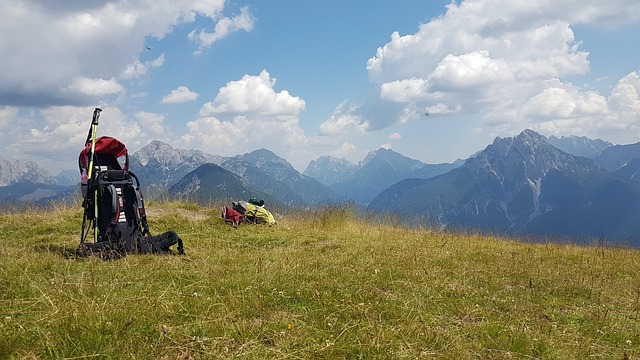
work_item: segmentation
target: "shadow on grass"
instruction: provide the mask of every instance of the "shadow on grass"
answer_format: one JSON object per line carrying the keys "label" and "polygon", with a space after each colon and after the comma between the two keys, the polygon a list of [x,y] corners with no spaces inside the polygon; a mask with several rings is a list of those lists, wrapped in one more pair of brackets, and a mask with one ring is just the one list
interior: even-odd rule
{"label": "shadow on grass", "polygon": [[77,247],[68,247],[56,245],[48,244],[38,244],[33,247],[37,253],[48,253],[58,255],[66,259],[77,259],[78,257],[76,253]]}
{"label": "shadow on grass", "polygon": [[127,255],[114,250],[109,250],[93,252],[87,250],[81,251],[76,247],[72,248],[61,246],[46,244],[34,245],[35,251],[39,253],[46,253],[58,255],[64,259],[77,260],[87,259],[93,257],[95,257],[105,261],[112,260],[119,260]]}

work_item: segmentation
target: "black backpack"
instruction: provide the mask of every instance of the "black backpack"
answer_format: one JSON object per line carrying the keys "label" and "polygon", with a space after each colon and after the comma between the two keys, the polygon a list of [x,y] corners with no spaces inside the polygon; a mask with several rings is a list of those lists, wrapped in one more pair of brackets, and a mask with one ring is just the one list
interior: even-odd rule
{"label": "black backpack", "polygon": [[[81,182],[84,212],[80,245],[76,252],[77,256],[99,255],[105,258],[118,258],[130,253],[155,254],[172,253],[171,247],[177,244],[177,253],[184,254],[183,240],[172,230],[156,236],[151,235],[147,221],[139,179],[134,173],[128,170],[128,155],[126,147],[115,138],[103,137],[91,141],[92,131],[90,130],[85,147],[80,154],[79,165],[82,178]],[[86,242],[89,232],[93,233],[94,242]],[[97,124],[96,113],[93,120]]]}

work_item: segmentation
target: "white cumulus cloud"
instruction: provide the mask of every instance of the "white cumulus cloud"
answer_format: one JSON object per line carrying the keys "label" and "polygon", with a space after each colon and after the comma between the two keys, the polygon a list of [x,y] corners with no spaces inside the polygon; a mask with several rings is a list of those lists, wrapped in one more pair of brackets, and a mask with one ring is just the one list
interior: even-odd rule
{"label": "white cumulus cloud", "polygon": [[337,158],[347,158],[352,154],[353,154],[356,149],[355,145],[349,142],[345,142],[337,148],[330,152],[331,155]]}
{"label": "white cumulus cloud", "polygon": [[319,133],[322,135],[336,135],[340,134],[345,135],[351,133],[362,133],[366,131],[369,125],[363,118],[356,106],[347,102],[343,102],[337,107],[332,116],[321,124],[319,128]]}
{"label": "white cumulus cloud", "polygon": [[596,129],[631,127],[631,122],[640,124],[640,118],[636,117],[636,100],[630,75],[618,84],[610,96],[570,82],[570,77],[586,74],[590,70],[589,53],[581,48],[580,40],[576,38],[571,26],[578,24],[592,26],[611,27],[640,22],[640,3],[629,0],[612,2],[571,0],[559,2],[518,0],[504,1],[468,0],[449,4],[444,14],[420,25],[417,33],[404,35],[394,32],[389,42],[378,49],[366,65],[370,81],[378,85],[379,93],[372,92],[363,105],[348,112],[360,115],[358,119],[336,116],[320,125],[320,133],[341,132],[351,124],[370,124],[365,130],[370,131],[418,120],[433,119],[441,115],[474,115],[483,122],[477,125],[494,126],[501,131],[512,133],[527,127],[542,129],[558,134],[578,130],[579,135],[594,134]]}
{"label": "white cumulus cloud", "polygon": [[239,80],[229,82],[226,86],[220,89],[214,100],[203,105],[200,111],[200,116],[205,117],[209,116],[228,117],[233,117],[239,114],[256,117],[266,117],[272,119],[281,119],[285,120],[298,117],[299,113],[305,106],[305,101],[298,97],[292,96],[285,90],[277,93],[274,89],[277,80],[271,77],[267,71],[263,70],[258,76],[246,75]]}
{"label": "white cumulus cloud", "polygon": [[158,68],[164,64],[165,58],[163,54],[151,61],[140,62],[137,58],[132,64],[128,64],[124,70],[123,77],[127,79],[140,78],[148,75],[149,69]]}
{"label": "white cumulus cloud", "polygon": [[[231,21],[221,15],[226,2],[222,0],[176,0],[138,1],[110,0],[72,2],[24,0],[5,0],[0,5],[0,53],[12,55],[0,57],[0,73],[4,75],[0,87],[0,105],[27,105],[41,107],[64,104],[93,103],[122,92],[121,80],[138,78],[164,63],[164,54],[148,61],[141,60],[140,56],[144,52],[146,39],[150,37],[161,39],[179,26],[187,26],[198,18],[208,20],[203,23],[215,28],[214,39],[219,39],[239,30],[251,31],[247,18],[252,18],[247,8]],[[205,30],[201,30],[200,48],[212,44]]]}
{"label": "white cumulus cloud", "polygon": [[213,100],[204,104],[200,111],[199,118],[187,123],[187,133],[178,139],[181,146],[198,148],[208,152],[228,156],[261,148],[267,148],[295,163],[299,148],[309,141],[299,125],[299,113],[305,108],[305,101],[284,90],[277,92],[274,88],[276,81],[265,69],[259,75],[245,75],[239,80],[231,81],[221,88]]}
{"label": "white cumulus cloud", "polygon": [[162,114],[147,112],[140,111],[135,113],[135,117],[142,128],[150,136],[155,139],[164,139],[168,137],[169,133],[167,129],[163,126],[165,118]]}
{"label": "white cumulus cloud", "polygon": [[191,91],[188,87],[184,86],[180,86],[173,90],[161,100],[161,103],[170,104],[175,104],[187,102],[196,100],[198,98],[199,94],[196,92]]}
{"label": "white cumulus cloud", "polygon": [[402,139],[402,135],[399,133],[393,133],[388,136],[389,141],[390,140],[398,140]]}
{"label": "white cumulus cloud", "polygon": [[215,42],[225,37],[234,32],[241,31],[246,31],[248,32],[252,30],[254,25],[254,18],[249,12],[248,7],[243,7],[240,14],[231,18],[227,17],[224,17],[218,20],[216,24],[213,32],[209,32],[203,29],[198,31],[194,30],[188,35],[189,39],[198,43],[202,49],[202,47],[209,47]]}
{"label": "white cumulus cloud", "polygon": [[16,107],[0,107],[0,131],[1,131],[6,128],[8,128],[11,124],[15,122],[17,118],[19,109]]}
{"label": "white cumulus cloud", "polygon": [[125,89],[116,79],[112,78],[108,79],[94,78],[77,78],[72,80],[71,84],[62,90],[62,94],[71,94],[74,96],[87,96],[98,97],[122,93]]}

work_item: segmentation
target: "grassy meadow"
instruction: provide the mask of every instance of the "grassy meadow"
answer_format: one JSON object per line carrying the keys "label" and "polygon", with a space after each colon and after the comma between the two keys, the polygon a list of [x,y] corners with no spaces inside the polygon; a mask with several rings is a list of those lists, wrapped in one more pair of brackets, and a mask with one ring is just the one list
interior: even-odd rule
{"label": "grassy meadow", "polygon": [[206,207],[183,203],[150,203],[146,209],[153,234],[175,229],[184,241],[186,256],[134,255],[108,262],[95,258],[74,258],[73,253],[79,242],[82,213],[81,207],[16,211],[0,215],[0,359],[496,359],[640,359],[640,251],[613,247],[522,243],[501,238],[403,228],[388,222],[359,219],[347,208],[331,208],[303,214],[280,215],[277,226],[242,225],[236,229],[223,223],[218,206]]}

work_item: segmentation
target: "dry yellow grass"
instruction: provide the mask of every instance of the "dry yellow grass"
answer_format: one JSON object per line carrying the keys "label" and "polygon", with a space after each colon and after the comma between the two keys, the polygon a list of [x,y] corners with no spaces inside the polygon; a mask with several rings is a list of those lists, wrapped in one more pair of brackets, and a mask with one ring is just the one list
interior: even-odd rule
{"label": "dry yellow grass", "polygon": [[0,216],[0,358],[143,358],[176,359],[248,358],[349,359],[357,358],[520,359],[637,359],[640,355],[640,253],[634,249],[522,243],[505,239],[406,228],[357,218],[350,209],[338,207],[300,215],[287,215],[274,227],[243,225],[235,229],[221,222],[218,205],[207,208],[178,203],[160,203],[147,206],[153,233],[175,229],[185,242],[187,256],[132,255],[119,260],[77,259],[69,256],[78,244],[81,219],[81,209],[58,208],[47,212],[20,212]]}

